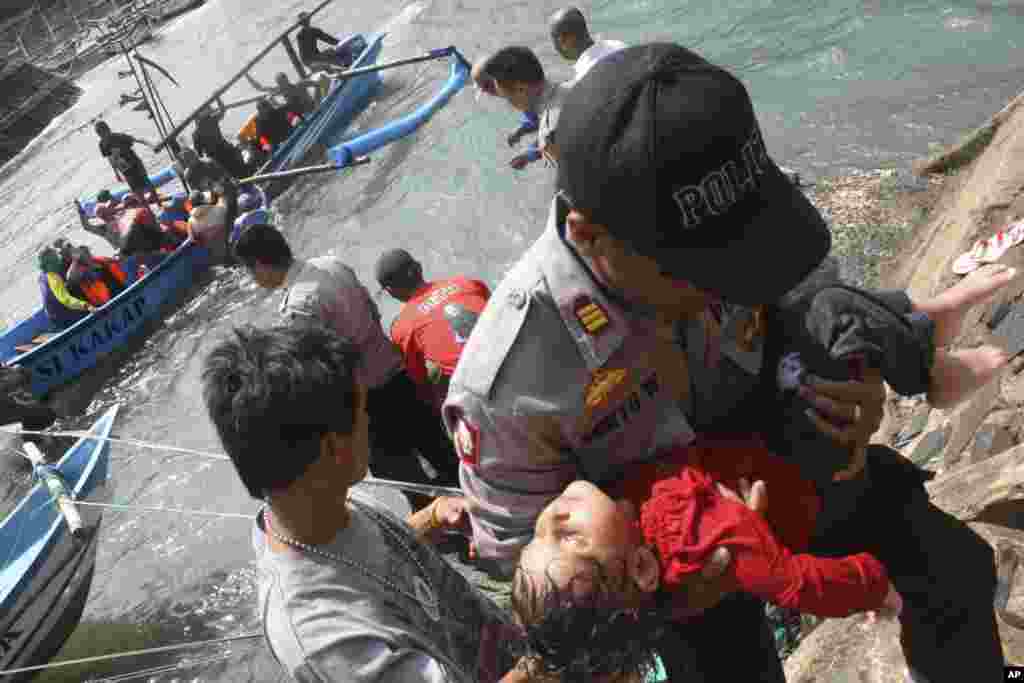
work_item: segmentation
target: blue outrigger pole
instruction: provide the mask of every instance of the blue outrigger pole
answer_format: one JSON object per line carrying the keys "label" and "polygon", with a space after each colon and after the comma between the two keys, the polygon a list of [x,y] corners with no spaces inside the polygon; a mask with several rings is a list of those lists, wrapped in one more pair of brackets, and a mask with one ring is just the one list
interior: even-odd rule
{"label": "blue outrigger pole", "polygon": [[333,147],[329,151],[328,156],[338,170],[354,164],[374,151],[413,132],[425,123],[436,111],[447,103],[451,97],[464,87],[469,77],[471,65],[454,46],[429,51],[423,56],[347,72],[344,75],[396,67],[419,62],[454,57],[448,79],[443,87],[433,98],[410,113],[381,127]]}

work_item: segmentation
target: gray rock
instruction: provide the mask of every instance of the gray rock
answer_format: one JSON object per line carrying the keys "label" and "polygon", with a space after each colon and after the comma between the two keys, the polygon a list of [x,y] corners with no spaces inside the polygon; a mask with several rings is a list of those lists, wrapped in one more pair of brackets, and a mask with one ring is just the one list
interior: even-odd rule
{"label": "gray rock", "polygon": [[986,423],[975,434],[969,452],[967,463],[972,464],[977,464],[1016,445],[1015,435],[1008,428],[996,424]]}
{"label": "gray rock", "polygon": [[925,435],[919,442],[908,458],[921,467],[939,456],[946,445],[949,435],[949,430],[934,430]]}

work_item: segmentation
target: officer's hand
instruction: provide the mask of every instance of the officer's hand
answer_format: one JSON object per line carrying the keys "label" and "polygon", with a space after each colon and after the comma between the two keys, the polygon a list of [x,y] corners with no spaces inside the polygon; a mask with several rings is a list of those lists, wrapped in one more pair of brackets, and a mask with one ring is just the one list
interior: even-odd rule
{"label": "officer's hand", "polygon": [[808,375],[804,386],[800,388],[800,395],[813,406],[806,414],[819,431],[851,451],[851,465],[847,468],[835,474],[834,480],[843,481],[854,477],[862,470],[866,461],[866,449],[871,437],[880,426],[884,413],[885,389],[880,372],[873,368],[866,368],[860,381],[835,382]]}

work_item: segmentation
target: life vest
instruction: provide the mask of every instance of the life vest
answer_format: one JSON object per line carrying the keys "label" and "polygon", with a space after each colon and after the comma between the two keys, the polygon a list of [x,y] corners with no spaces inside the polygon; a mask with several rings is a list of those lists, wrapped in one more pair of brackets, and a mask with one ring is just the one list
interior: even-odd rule
{"label": "life vest", "polygon": [[238,139],[244,142],[255,140],[257,136],[257,120],[258,114],[253,114],[246,122],[238,132]]}
{"label": "life vest", "polygon": [[99,256],[92,256],[93,262],[100,266],[100,275],[109,280],[111,278],[115,288],[123,288],[127,282],[127,275],[117,259]]}
{"label": "life vest", "polygon": [[127,276],[116,260],[105,257],[93,256],[92,259],[94,266],[80,278],[78,285],[87,301],[95,306],[102,306],[123,289],[127,281]]}
{"label": "life vest", "polygon": [[94,306],[98,307],[107,303],[112,297],[110,289],[94,271],[80,278],[79,287],[88,302]]}

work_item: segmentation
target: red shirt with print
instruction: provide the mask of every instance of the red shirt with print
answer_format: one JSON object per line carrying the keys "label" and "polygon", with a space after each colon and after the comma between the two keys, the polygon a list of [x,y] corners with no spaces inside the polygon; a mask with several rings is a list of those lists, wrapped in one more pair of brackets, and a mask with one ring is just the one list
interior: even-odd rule
{"label": "red shirt with print", "polygon": [[[820,500],[813,484],[801,476],[798,467],[772,454],[754,437],[732,439],[706,439],[684,448],[673,449],[657,462],[631,466],[629,480],[621,483],[617,494],[632,501],[639,512],[641,529],[647,544],[657,549],[662,563],[662,587],[670,592],[680,587],[687,576],[699,571],[712,551],[721,546],[729,548],[734,559],[730,566],[734,589],[761,597],[779,606],[827,617],[844,617],[852,613],[880,608],[888,592],[888,573],[873,555],[862,553],[833,559],[806,554],[820,509]],[[716,482],[738,491],[739,478],[766,482],[768,509],[763,517],[717,491]]]}
{"label": "red shirt with print", "polygon": [[451,377],[470,332],[490,295],[487,285],[478,280],[457,277],[450,279],[428,283],[416,291],[403,307],[391,327],[391,338],[402,352],[408,374],[418,386],[425,390],[423,395],[440,410],[440,403],[430,388],[430,376],[432,367],[447,379]]}

